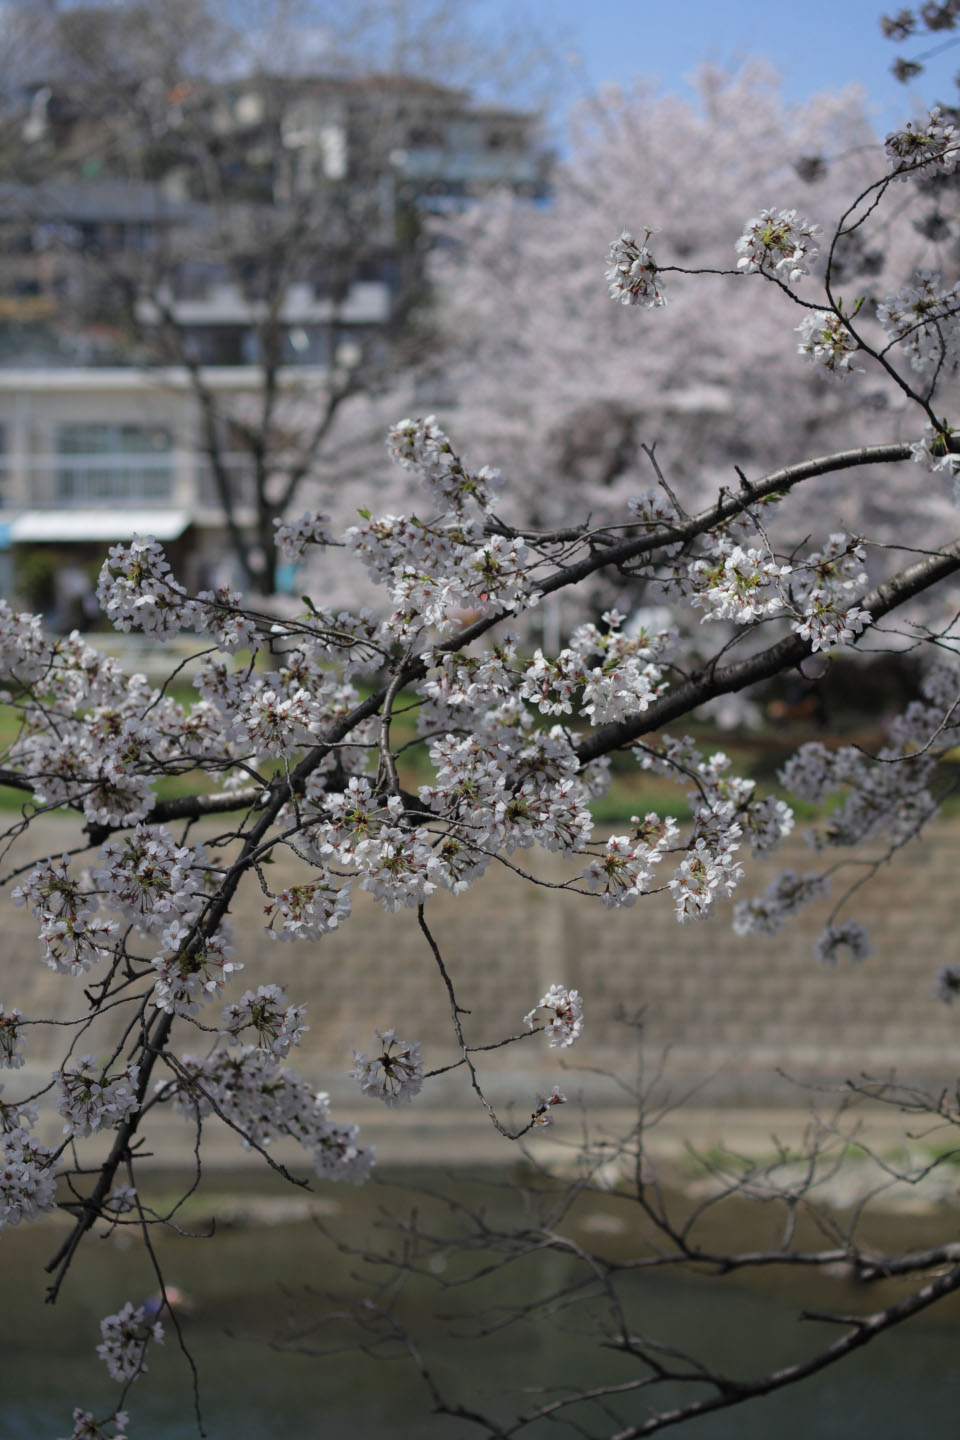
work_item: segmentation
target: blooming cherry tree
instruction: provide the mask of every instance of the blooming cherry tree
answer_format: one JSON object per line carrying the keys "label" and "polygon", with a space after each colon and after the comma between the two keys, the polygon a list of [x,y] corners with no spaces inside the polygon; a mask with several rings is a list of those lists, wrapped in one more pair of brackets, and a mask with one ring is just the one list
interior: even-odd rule
{"label": "blooming cherry tree", "polygon": [[[371,515],[337,536],[325,517],[308,515],[280,532],[289,555],[338,552],[362,567],[383,598],[378,612],[332,609],[311,598],[286,614],[245,607],[231,592],[188,594],[151,536],[111,548],[100,575],[99,598],[113,624],[159,641],[190,634],[201,657],[192,707],[110,662],[79,636],[56,637],[0,602],[4,701],[19,721],[0,778],[23,797],[24,813],[8,828],[4,882],[37,922],[38,952],[69,995],[66,1033],[115,1025],[111,1047],[75,1058],[71,1039],[47,1086],[0,1106],[0,1229],[31,1221],[62,1203],[72,1225],[49,1265],[55,1300],[78,1247],[100,1221],[140,1228],[163,1222],[140,1202],[139,1143],[159,1111],[181,1116],[187,1145],[201,1155],[205,1131],[215,1123],[289,1175],[269,1153],[279,1140],[294,1142],[313,1177],[361,1185],[375,1162],[354,1121],[331,1116],[329,1097],[298,1075],[295,1055],[308,1019],[295,994],[238,972],[228,912],[241,885],[264,897],[264,937],[318,948],[332,929],[350,925],[352,886],[418,927],[449,1007],[456,1062],[427,1070],[419,1041],[378,1029],[375,1053],[355,1051],[350,1076],[389,1107],[415,1103],[437,1075],[458,1068],[505,1143],[549,1125],[566,1099],[557,1087],[514,1125],[492,1103],[485,1078],[500,1049],[546,1033],[548,1049],[567,1052],[581,1036],[590,996],[553,982],[524,1019],[525,1030],[481,1047],[428,917],[436,894],[463,894],[496,861],[532,879],[522,852],[543,847],[566,866],[560,885],[603,913],[660,890],[672,897],[678,923],[700,923],[736,894],[736,932],[771,936],[828,889],[834,908],[815,948],[823,963],[869,956],[869,935],[850,907],[863,883],[862,863],[846,869],[843,846],[878,841],[872,875],[930,824],[945,793],[941,762],[960,741],[960,681],[951,619],[935,625],[921,603],[960,573],[960,539],[913,534],[910,502],[896,544],[849,531],[828,511],[798,536],[791,508],[816,481],[840,477],[853,486],[875,465],[896,466],[905,495],[926,467],[935,478],[960,450],[954,438],[955,293],[931,272],[916,273],[879,305],[842,305],[836,290],[843,242],[895,221],[906,185],[950,167],[960,142],[938,116],[891,139],[832,226],[771,207],[718,233],[710,267],[684,265],[686,238],[664,226],[654,256],[626,232],[612,242],[606,278],[652,368],[658,352],[657,324],[702,286],[728,287],[749,330],[756,293],[779,315],[777,342],[797,371],[797,313],[802,356],[856,386],[875,381],[901,397],[896,424],[874,419],[874,439],[812,456],[786,452],[773,468],[737,460],[713,489],[647,452],[656,489],[642,488],[612,517],[570,516],[555,529],[512,522],[500,471],[466,457],[435,415],[402,418],[387,436],[389,456],[419,487],[408,513]],[[801,666],[816,652],[865,649],[894,622],[937,661],[879,751],[803,745],[782,770],[783,787],[811,802],[838,797],[812,844],[839,857],[801,876],[791,869],[750,899],[751,855],[774,853],[795,822],[788,801],[759,793],[721,751],[705,755],[681,726],[709,703]],[[551,646],[530,638],[543,605],[611,576],[628,579],[676,619],[655,631],[613,607]],[[679,786],[690,821],[651,811],[615,836],[598,831],[591,806],[609,787],[613,755]],[[163,1324],[131,1303],[103,1321],[100,1354],[122,1388],[142,1374]],[[76,844],[63,853],[18,863],[16,846],[34,816],[56,806],[76,817]],[[2,996],[0,1064],[18,1076],[33,1017]],[[126,1433],[125,1387],[107,1421],[76,1410],[74,1435]],[[49,1147],[32,1137],[41,1103],[63,1118],[63,1142]],[[299,869],[299,881],[272,890],[267,866],[279,850]],[[421,749],[428,776],[414,786],[402,766],[411,744]],[[951,1250],[945,1279],[936,1296],[960,1288],[960,1263]],[[396,740],[399,707],[414,714],[415,740]],[[158,795],[159,781],[202,781],[172,798]],[[900,1304],[880,1313],[877,1334],[911,1311]],[[717,1405],[744,1397],[734,1384],[716,1381]],[[937,981],[946,1000],[956,998],[957,975],[946,969]],[[776,198],[789,206],[793,177],[781,174]],[[604,246],[589,260],[601,290]],[[189,832],[212,817],[201,844]]]}

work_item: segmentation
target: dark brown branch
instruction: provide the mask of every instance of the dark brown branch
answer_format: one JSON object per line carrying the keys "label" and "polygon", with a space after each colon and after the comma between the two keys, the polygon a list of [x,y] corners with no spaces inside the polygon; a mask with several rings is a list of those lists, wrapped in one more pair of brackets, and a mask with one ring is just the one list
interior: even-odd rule
{"label": "dark brown branch", "polygon": [[[584,763],[622,747],[688,713],[695,708],[720,695],[736,692],[796,666],[813,652],[812,642],[792,633],[758,654],[724,667],[709,665],[631,719],[600,727],[577,746],[578,759]],[[955,541],[938,554],[910,565],[863,597],[862,604],[876,621],[960,569],[960,541]]]}

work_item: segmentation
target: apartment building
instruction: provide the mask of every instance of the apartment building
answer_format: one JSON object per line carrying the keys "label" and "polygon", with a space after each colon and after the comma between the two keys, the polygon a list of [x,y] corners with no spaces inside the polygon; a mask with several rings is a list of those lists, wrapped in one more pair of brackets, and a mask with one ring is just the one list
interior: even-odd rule
{"label": "apartment building", "polygon": [[[411,269],[422,259],[423,213],[462,207],[496,186],[536,200],[545,196],[550,163],[532,113],[473,104],[466,91],[400,77],[259,77],[216,84],[183,83],[168,95],[164,122],[140,159],[150,181],[120,174],[106,139],[98,157],[96,126],[50,86],[34,87],[24,116],[23,144],[47,156],[43,181],[0,184],[0,589],[44,610],[58,626],[81,624],[90,616],[93,578],[108,544],[144,532],[164,540],[189,586],[239,580],[212,471],[201,390],[223,414],[255,414],[264,385],[320,396],[332,375],[383,364],[391,319],[407,303]],[[253,524],[250,438],[224,424],[217,439],[240,526]],[[223,184],[215,205],[194,162],[198,134],[208,141]],[[339,220],[345,212],[354,217],[354,231]]]}

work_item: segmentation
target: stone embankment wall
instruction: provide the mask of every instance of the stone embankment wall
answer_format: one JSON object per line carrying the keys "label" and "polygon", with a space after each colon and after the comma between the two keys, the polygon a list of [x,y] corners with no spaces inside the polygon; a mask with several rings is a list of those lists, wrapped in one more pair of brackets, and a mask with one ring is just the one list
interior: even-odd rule
{"label": "stone embankment wall", "polygon": [[[657,895],[615,913],[582,896],[531,885],[497,864],[470,893],[455,899],[442,894],[428,905],[427,916],[455,986],[469,1043],[486,1044],[523,1030],[522,1017],[553,981],[581,989],[586,1011],[586,1035],[573,1051],[549,1050],[541,1035],[477,1058],[491,1095],[499,1105],[516,1104],[518,1117],[529,1114],[534,1094],[555,1083],[599,1101],[624,1102],[600,1071],[636,1074],[638,1032],[616,1018],[622,1012],[643,1015],[643,1056],[648,1074],[663,1065],[666,1086],[676,1095],[705,1080],[711,1105],[804,1105],[808,1097],[777,1072],[805,1081],[889,1074],[952,1082],[960,1070],[960,1008],[946,1009],[932,994],[937,968],[958,955],[956,874],[960,851],[960,826],[944,824],[906,851],[856,896],[847,913],[870,926],[875,953],[862,965],[821,966],[813,954],[813,941],[831,906],[813,906],[774,941],[741,940],[731,932],[729,904],[713,920],[677,925],[669,895]],[[355,892],[355,915],[341,930],[318,943],[279,944],[264,935],[264,898],[255,885],[246,885],[233,914],[237,952],[246,967],[228,993],[274,981],[307,1006],[311,1029],[295,1065],[354,1114],[359,1096],[347,1075],[354,1047],[371,1050],[374,1027],[395,1026],[402,1038],[420,1038],[428,1069],[455,1061],[447,994],[414,912],[388,913],[366,896]],[[11,904],[6,890],[0,943],[0,1001],[18,1005],[27,1016],[67,1021],[79,1014],[80,981],[54,974],[40,961],[32,916]],[[779,867],[816,868],[816,859],[798,838],[782,849],[775,863],[752,864],[742,894],[756,894]],[[52,817],[30,827],[31,853],[55,853],[77,843],[78,832]],[[429,1086],[420,1103],[450,1109],[472,1101],[462,1067]],[[47,1074],[64,1041],[60,1027],[30,1032],[30,1074]],[[522,851],[513,860],[553,885],[572,872],[561,857]],[[299,877],[283,860],[264,872],[276,888]],[[76,1053],[104,1049],[107,1035],[93,1031],[77,1037]],[[182,1035],[181,1050],[203,1050],[211,1037]],[[835,894],[863,871],[851,867],[835,880]],[[220,1006],[200,1018],[216,1024]],[[564,1074],[561,1060],[578,1069]]]}

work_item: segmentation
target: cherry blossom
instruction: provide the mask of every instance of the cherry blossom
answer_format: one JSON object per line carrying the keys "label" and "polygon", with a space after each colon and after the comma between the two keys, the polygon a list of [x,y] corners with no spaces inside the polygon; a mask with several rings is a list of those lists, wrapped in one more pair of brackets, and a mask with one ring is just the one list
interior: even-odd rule
{"label": "cherry blossom", "polygon": [[872,952],[867,929],[858,922],[850,920],[838,925],[829,924],[816,940],[816,953],[823,964],[836,964],[839,949],[845,948],[854,962],[862,962]]}
{"label": "cherry blossom", "polygon": [[[584,1025],[582,1001],[578,989],[569,990],[555,983],[547,991],[535,1007],[524,1018],[524,1022],[532,1031],[538,1027],[544,1028],[550,1037],[548,1041],[550,1048],[567,1048],[576,1042],[583,1032]],[[538,1017],[538,1011],[548,1011],[545,1022]]]}
{"label": "cherry blossom", "polygon": [[905,179],[912,173],[928,166],[947,172],[955,168],[960,141],[952,124],[946,121],[939,107],[934,107],[923,122],[908,121],[902,128],[888,134],[885,141],[886,154],[893,165],[898,179]]}
{"label": "cherry blossom", "polygon": [[607,256],[608,266],[606,277],[609,282],[610,298],[623,304],[652,308],[662,306],[666,303],[662,285],[657,279],[658,268],[645,244],[653,232],[647,229],[642,242],[638,243],[630,232],[624,230],[617,240],[613,242]]}
{"label": "cherry blossom", "polygon": [[135,1307],[128,1300],[118,1313],[105,1317],[101,1322],[102,1343],[97,1346],[97,1352],[106,1366],[111,1378],[121,1383],[134,1380],[147,1370],[146,1353],[150,1343],[163,1343],[164,1333],[162,1324],[156,1320],[149,1320],[143,1307]]}
{"label": "cherry blossom", "polygon": [[932,472],[944,472],[956,478],[960,472],[960,438],[953,427],[945,421],[935,426],[928,423],[922,438],[911,446],[911,458]]}
{"label": "cherry blossom", "polygon": [[316,1092],[290,1069],[279,1064],[275,1051],[256,1045],[231,1049],[216,1048],[207,1058],[185,1055],[177,1064],[172,1078],[158,1082],[157,1095],[161,1101],[170,1101],[174,1109],[195,1122],[216,1114],[236,1131],[244,1148],[267,1148],[283,1135],[293,1138],[310,1154],[319,1175],[347,1183],[360,1184],[367,1178],[374,1163],[373,1149],[357,1144],[358,1126],[332,1122],[329,1117],[329,1096],[324,1092]]}
{"label": "cherry blossom", "polygon": [[164,951],[152,960],[157,976],[153,996],[156,1008],[178,1015],[194,1015],[200,1002],[208,1002],[222,989],[230,975],[243,968],[242,963],[232,960],[233,949],[222,935],[211,935],[194,944],[190,943],[191,928],[176,921],[163,932]]}
{"label": "cherry blossom", "polygon": [[817,311],[804,317],[795,330],[801,337],[798,346],[798,352],[812,363],[825,378],[836,380],[849,379],[855,372],[863,373],[863,367],[854,364],[854,355],[858,347],[850,332],[840,317],[829,312]]}
{"label": "cherry blossom", "polygon": [[398,1039],[393,1028],[384,1031],[376,1031],[380,1045],[380,1053],[369,1058],[361,1051],[354,1051],[354,1065],[349,1073],[359,1084],[363,1093],[375,1096],[391,1107],[408,1103],[423,1089],[423,1065],[419,1042],[407,1043]]}
{"label": "cherry blossom", "polygon": [[791,868],[780,873],[757,899],[738,901],[734,908],[733,930],[739,935],[772,936],[782,929],[788,917],[792,916],[801,906],[815,901],[829,894],[830,883],[828,878],[813,872],[801,876]]}
{"label": "cherry blossom", "polygon": [[127,1426],[129,1422],[128,1412],[117,1410],[113,1415],[97,1421],[91,1411],[85,1411],[80,1407],[76,1407],[73,1412],[74,1429],[69,1437],[60,1437],[60,1440],[128,1440]]}
{"label": "cherry blossom", "polygon": [[[463,454],[434,414],[399,420],[386,441],[395,472],[382,514],[365,509],[342,531],[320,511],[277,524],[279,553],[302,568],[305,593],[326,566],[381,597],[376,612],[318,593],[258,611],[228,586],[190,594],[150,536],[110,548],[97,592],[113,626],[155,640],[195,636],[194,705],[109,661],[81,636],[48,637],[39,619],[0,605],[3,703],[17,723],[4,757],[4,780],[24,801],[7,834],[11,897],[34,917],[40,955],[58,975],[67,1035],[48,1090],[0,1101],[0,1228],[32,1220],[55,1207],[57,1173],[80,1199],[71,1209],[111,1230],[163,1222],[139,1201],[136,1169],[156,1111],[176,1111],[200,1154],[207,1127],[221,1125],[256,1152],[293,1140],[320,1178],[363,1184],[375,1161],[353,1121],[332,1119],[328,1094],[294,1069],[306,1008],[274,982],[240,988],[229,920],[241,885],[258,898],[266,937],[326,952],[360,890],[423,932],[449,991],[457,1058],[501,1135],[549,1125],[563,1094],[538,1095],[527,1126],[510,1132],[483,1087],[504,1041],[481,1046],[427,918],[440,891],[460,895],[496,863],[537,884],[534,847],[556,856],[557,888],[602,913],[669,893],[678,923],[709,917],[794,829],[792,806],[739,773],[728,754],[672,731],[824,652],[884,645],[891,634],[946,662],[925,670],[917,695],[888,725],[878,750],[818,741],[798,748],[781,768],[780,783],[821,812],[808,837],[815,852],[882,841],[881,855],[856,863],[878,870],[935,817],[945,790],[942,764],[960,742],[960,683],[946,580],[956,571],[956,550],[917,518],[930,499],[909,459],[954,477],[960,470],[951,381],[960,352],[960,291],[897,242],[871,271],[869,235],[893,230],[891,173],[864,144],[836,161],[841,178],[863,167],[859,212],[836,204],[841,186],[738,159],[726,176],[751,178],[734,200],[707,184],[716,219],[707,241],[682,207],[670,209],[665,245],[689,266],[666,306],[650,228],[620,234],[608,251],[609,306],[595,264],[613,228],[601,213],[585,260],[612,344],[597,381],[604,404],[598,440],[572,405],[584,383],[574,300],[588,270],[556,264],[556,292],[570,308],[570,331],[553,325],[569,377],[556,383],[570,468],[624,451],[582,494],[551,490],[556,458],[518,385],[514,423],[537,484],[507,484],[497,468],[507,407],[469,431]],[[783,870],[759,895],[731,907],[736,935],[771,938],[834,887],[841,895],[815,946],[823,963],[868,957],[871,943],[831,874]],[[749,365],[761,391],[774,354],[785,355],[791,396],[870,367],[862,406],[824,390],[816,397],[816,448],[804,451],[812,410],[748,398],[730,410],[725,347],[747,308],[763,319]],[[430,1082],[419,1048],[386,1028],[348,1071],[361,1090],[394,1108],[410,1102]],[[611,781],[611,761],[638,780],[656,773],[686,797],[683,822],[653,811],[601,829],[593,812]],[[102,1323],[101,1357],[120,1384],[136,1379],[163,1327],[130,1303]],[[895,175],[953,167],[954,131],[937,113],[887,140]],[[639,389],[623,338],[643,307],[682,317],[686,336],[642,351],[651,408],[615,414]],[[555,983],[523,1020],[553,1048],[568,1049],[585,1030],[581,992]],[[71,854],[14,853],[37,808],[60,807],[76,822]],[[541,295],[544,256],[511,206],[498,222],[523,243],[498,248],[519,304],[528,248]],[[23,1073],[26,1020],[9,995],[0,1007],[0,1067]],[[872,526],[875,464],[898,470],[897,532]],[[672,112],[685,141],[740,151],[748,137],[711,119],[710,135],[681,106]],[[810,183],[809,209],[834,220],[831,234],[792,209],[761,208],[765,189]],[[876,311],[860,281],[850,310],[835,296],[844,268],[878,278]],[[78,1408],[74,1435],[125,1434],[122,1411],[103,1421]],[[777,282],[749,287],[729,267],[742,205],[755,212],[737,242],[737,271]],[[49,1121],[54,1108],[67,1138],[57,1152],[33,1139]],[[935,984],[948,1004],[960,993],[957,965],[945,964]],[[754,91],[717,86],[715,115]],[[542,322],[529,316],[529,346],[542,362]],[[625,143],[634,111],[623,102],[614,131]],[[74,1053],[100,1039],[115,1024],[102,1058]],[[724,297],[696,309],[700,279]],[[90,1183],[86,1152],[99,1149],[100,1178]],[[661,425],[674,436],[663,452],[653,444]],[[497,333],[485,361],[514,341]],[[450,222],[457,235],[490,217]],[[463,291],[482,310],[483,286]]]}
{"label": "cherry blossom", "polygon": [[285,993],[276,985],[260,985],[255,993],[248,989],[240,998],[224,1007],[222,1018],[223,1029],[233,1043],[237,1042],[242,1031],[249,1028],[255,1031],[258,1047],[267,1049],[278,1058],[284,1058],[292,1046],[299,1044],[306,1027],[303,1023],[306,1012],[305,1007],[290,1004]]}
{"label": "cherry blossom", "polygon": [[160,933],[174,920],[184,921],[199,909],[203,893],[205,857],[202,847],[193,849],[175,844],[167,831],[160,827],[139,824],[119,843],[107,842],[100,851],[100,864],[92,873],[92,880],[100,889],[106,903],[134,924],[143,935]]}
{"label": "cherry blossom", "polygon": [[910,284],[901,288],[897,294],[889,294],[877,308],[877,316],[897,353],[906,354],[913,371],[930,375],[944,365],[951,369],[955,368],[960,354],[960,284],[943,290],[940,272],[921,270],[913,276]]}
{"label": "cherry blossom", "polygon": [[21,1068],[24,1063],[24,1051],[26,1044],[26,1037],[22,1034],[24,1018],[20,1010],[14,1007],[8,1010],[0,1002],[0,1068]]}
{"label": "cherry blossom", "polygon": [[745,273],[762,272],[793,283],[810,274],[810,267],[820,251],[817,240],[822,233],[821,227],[799,216],[796,210],[765,209],[756,217],[747,222],[746,229],[737,242],[736,249],[741,258],[737,262],[737,268]]}
{"label": "cherry blossom", "polygon": [[545,1097],[538,1095],[536,1107],[531,1116],[531,1123],[537,1127],[544,1128],[551,1126],[554,1122],[552,1112],[554,1107],[567,1103],[567,1097],[561,1093],[558,1086],[554,1085],[549,1095]]}
{"label": "cherry blossom", "polygon": [[331,542],[332,536],[329,526],[329,516],[315,514],[307,512],[297,521],[283,521],[278,519],[274,522],[278,554],[287,563],[297,563],[303,560],[307,545],[325,545]]}
{"label": "cherry blossom", "polygon": [[186,614],[184,604],[186,590],[174,579],[164,552],[154,537],[136,537],[126,546],[118,544],[111,548],[101,571],[97,594],[103,610],[119,630],[141,629],[160,638],[171,638],[181,630]]}
{"label": "cherry blossom", "polygon": [[41,1214],[54,1209],[55,1193],[54,1151],[34,1140],[20,1128],[0,1134],[0,1229],[36,1219]]}
{"label": "cherry blossom", "polygon": [[101,1129],[116,1128],[140,1107],[135,1088],[140,1067],[132,1063],[121,1072],[108,1075],[102,1072],[91,1055],[84,1055],[75,1063],[62,1069],[56,1076],[56,1108],[65,1121],[63,1133],[74,1136],[87,1136]]}

